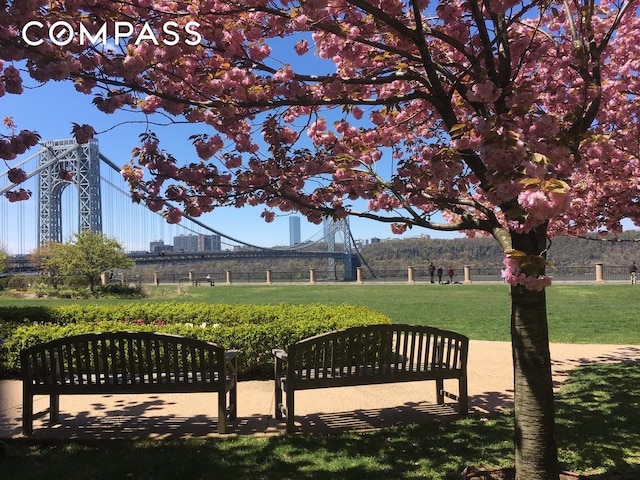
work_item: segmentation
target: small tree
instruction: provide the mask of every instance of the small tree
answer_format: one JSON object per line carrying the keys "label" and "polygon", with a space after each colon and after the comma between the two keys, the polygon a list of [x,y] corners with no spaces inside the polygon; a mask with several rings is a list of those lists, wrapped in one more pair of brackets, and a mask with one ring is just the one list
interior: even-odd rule
{"label": "small tree", "polygon": [[6,252],[2,250],[0,250],[0,273],[4,272],[6,270],[8,263],[8,256]]}
{"label": "small tree", "polygon": [[59,283],[63,280],[59,272],[57,263],[51,261],[53,250],[58,248],[60,244],[52,241],[44,244],[38,247],[29,254],[29,259],[32,264],[36,266],[40,275],[47,277],[48,282],[56,289]]}
{"label": "small tree", "polygon": [[108,270],[116,268],[131,268],[135,263],[127,256],[122,247],[116,240],[99,233],[85,231],[76,234],[71,242],[66,244],[50,244],[47,257],[42,264],[51,271],[57,272],[60,276],[79,275],[86,278],[92,291],[100,282],[102,273]]}

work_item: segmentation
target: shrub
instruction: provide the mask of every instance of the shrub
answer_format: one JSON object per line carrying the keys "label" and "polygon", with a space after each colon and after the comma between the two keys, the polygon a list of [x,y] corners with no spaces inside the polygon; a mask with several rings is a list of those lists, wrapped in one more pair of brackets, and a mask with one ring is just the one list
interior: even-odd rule
{"label": "shrub", "polygon": [[117,283],[112,283],[110,284],[102,285],[96,288],[93,295],[100,297],[109,297],[132,298],[143,298],[145,295],[141,286],[132,287],[128,285]]}
{"label": "shrub", "polygon": [[57,338],[83,333],[124,330],[133,331],[155,331],[192,337],[213,342],[227,349],[239,349],[239,371],[244,377],[270,374],[272,368],[271,349],[284,348],[304,338],[333,330],[362,325],[391,323],[386,316],[361,306],[347,305],[334,306],[324,305],[238,305],[195,303],[131,303],[122,305],[76,305],[45,308],[0,308],[0,338],[6,338],[6,342],[0,345],[0,374],[16,376],[19,371],[19,354],[21,349]]}
{"label": "shrub", "polygon": [[30,284],[31,279],[25,276],[19,275],[12,275],[14,276],[7,277],[6,284],[7,289],[20,290],[27,290]]}

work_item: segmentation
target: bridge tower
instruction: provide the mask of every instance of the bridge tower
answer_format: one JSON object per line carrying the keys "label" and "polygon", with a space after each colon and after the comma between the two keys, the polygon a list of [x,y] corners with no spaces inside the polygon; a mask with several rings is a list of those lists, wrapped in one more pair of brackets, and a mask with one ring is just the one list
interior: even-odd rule
{"label": "bridge tower", "polygon": [[[84,144],[79,144],[73,139],[58,139],[43,142],[42,147],[38,154],[39,189],[38,196],[38,245],[43,245],[51,241],[56,242],[62,242],[62,209],[61,200],[64,189],[71,184],[75,185],[78,191],[78,231],[102,232],[101,192],[100,185],[100,163],[98,142],[95,138]],[[64,174],[65,170],[73,175],[69,180]]]}
{"label": "bridge tower", "polygon": [[[344,218],[336,221],[327,217],[324,221],[324,238],[328,246],[328,252],[336,252],[336,235],[339,233],[343,241],[343,247],[345,256],[343,261],[344,267],[344,280],[349,281],[354,279],[352,256],[352,245],[350,232],[348,218]],[[335,258],[329,258],[328,273],[329,278],[337,279],[336,262]]]}

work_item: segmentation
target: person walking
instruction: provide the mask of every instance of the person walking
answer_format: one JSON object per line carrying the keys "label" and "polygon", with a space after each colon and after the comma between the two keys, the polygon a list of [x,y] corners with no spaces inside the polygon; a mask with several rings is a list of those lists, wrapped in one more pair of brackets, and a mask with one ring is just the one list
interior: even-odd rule
{"label": "person walking", "polygon": [[453,284],[454,271],[451,265],[448,269],[447,274],[450,280],[449,281],[450,284]]}
{"label": "person walking", "polygon": [[441,284],[442,284],[443,271],[443,267],[440,265],[437,269],[438,283]]}
{"label": "person walking", "polygon": [[428,271],[430,278],[430,283],[434,284],[434,277],[436,269],[432,261],[429,265],[428,267]]}
{"label": "person walking", "polygon": [[636,284],[637,274],[637,266],[634,260],[629,267],[629,272],[632,286]]}

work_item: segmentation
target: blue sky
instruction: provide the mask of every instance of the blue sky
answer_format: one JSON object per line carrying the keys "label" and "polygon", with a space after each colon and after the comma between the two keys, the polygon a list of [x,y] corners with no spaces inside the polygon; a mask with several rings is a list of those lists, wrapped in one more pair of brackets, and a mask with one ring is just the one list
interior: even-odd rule
{"label": "blue sky", "polygon": [[[18,128],[33,129],[40,133],[43,140],[71,138],[72,123],[91,124],[99,133],[98,138],[101,153],[119,166],[129,162],[131,149],[137,145],[138,135],[146,130],[141,113],[118,112],[110,115],[100,112],[91,104],[92,96],[77,93],[69,82],[56,82],[33,88],[27,88],[22,95],[6,95],[0,99],[0,118],[12,117]],[[273,223],[266,223],[260,217],[263,207],[237,209],[221,208],[199,218],[203,223],[232,237],[260,246],[289,245],[289,222],[286,216],[278,217]],[[36,247],[37,186],[34,181],[26,187],[33,191],[33,198],[21,205],[9,203],[3,196],[0,200],[0,246],[12,253],[28,253]],[[143,226],[149,233],[149,238],[142,240],[143,234],[120,234],[133,226],[122,226],[127,222],[136,222],[131,216],[128,203],[103,188],[103,226],[105,234],[117,237],[128,250],[145,250],[149,241],[161,239],[170,244],[174,235],[182,233],[159,219],[153,227]],[[195,160],[195,153],[188,136],[198,133],[208,133],[205,125],[173,125],[169,127],[151,126],[161,139],[161,145],[180,159],[187,161]],[[354,219],[350,221],[354,238],[361,239],[398,237],[391,233],[388,225],[368,220]],[[66,188],[62,209],[70,210],[63,217],[63,232],[66,238],[73,232],[76,213],[71,205],[75,200],[74,188]],[[301,218],[301,236],[303,240],[310,239],[317,240],[323,227],[309,223]],[[460,235],[423,230],[412,230],[406,236],[430,235],[434,237],[451,237]],[[29,172],[36,167],[35,158],[24,167]],[[32,156],[37,151],[33,149],[20,158]],[[102,173],[106,175],[107,166],[102,166]],[[0,174],[6,171],[6,167],[1,165]],[[0,178],[0,187],[4,185],[4,180]],[[112,177],[114,184],[120,179]],[[128,218],[123,220],[122,211]],[[9,162],[9,167],[17,162]]]}

